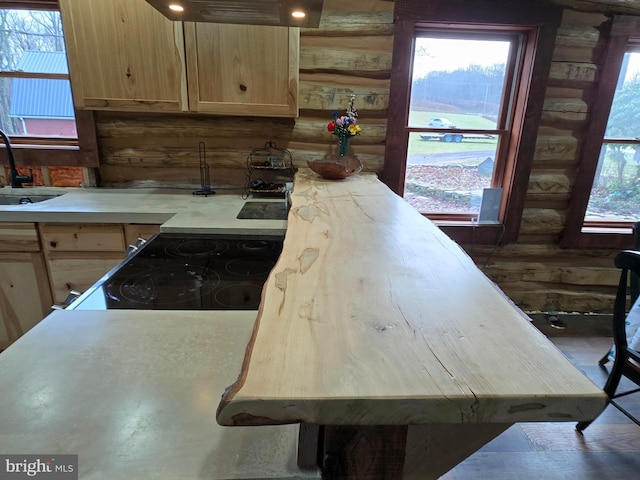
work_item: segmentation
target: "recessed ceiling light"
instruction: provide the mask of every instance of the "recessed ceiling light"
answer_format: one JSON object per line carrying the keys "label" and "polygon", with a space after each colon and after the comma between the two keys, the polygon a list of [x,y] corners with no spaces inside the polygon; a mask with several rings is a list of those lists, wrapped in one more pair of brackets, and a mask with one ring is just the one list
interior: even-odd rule
{"label": "recessed ceiling light", "polygon": [[182,5],[174,4],[170,4],[169,7],[170,10],[178,12],[182,12],[184,11],[184,7],[180,6]]}
{"label": "recessed ceiling light", "polygon": [[297,18],[304,18],[306,15],[306,13],[302,11],[296,11],[298,10],[291,12],[292,17]]}

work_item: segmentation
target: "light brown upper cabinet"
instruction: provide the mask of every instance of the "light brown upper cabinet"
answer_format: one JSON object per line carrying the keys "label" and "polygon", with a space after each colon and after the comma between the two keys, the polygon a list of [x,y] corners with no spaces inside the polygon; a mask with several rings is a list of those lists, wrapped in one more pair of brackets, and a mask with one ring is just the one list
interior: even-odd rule
{"label": "light brown upper cabinet", "polygon": [[299,28],[185,22],[185,34],[190,110],[199,113],[264,116],[298,116],[298,88]]}
{"label": "light brown upper cabinet", "polygon": [[184,40],[182,23],[172,22],[143,0],[59,0],[63,23],[74,101],[77,108],[106,110],[179,112],[188,110],[186,74],[184,58]]}
{"label": "light brown upper cabinet", "polygon": [[143,0],[60,0],[74,100],[77,108],[84,109],[127,111],[187,112],[232,115],[296,117],[298,113],[298,88],[299,28],[182,22],[172,22]]}

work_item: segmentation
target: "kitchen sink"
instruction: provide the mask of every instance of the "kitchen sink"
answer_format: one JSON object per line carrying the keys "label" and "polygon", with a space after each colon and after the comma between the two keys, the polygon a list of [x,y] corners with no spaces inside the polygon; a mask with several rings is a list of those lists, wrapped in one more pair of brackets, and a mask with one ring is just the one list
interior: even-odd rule
{"label": "kitchen sink", "polygon": [[52,199],[64,194],[33,194],[26,192],[22,193],[0,194],[0,205],[16,205],[38,203]]}

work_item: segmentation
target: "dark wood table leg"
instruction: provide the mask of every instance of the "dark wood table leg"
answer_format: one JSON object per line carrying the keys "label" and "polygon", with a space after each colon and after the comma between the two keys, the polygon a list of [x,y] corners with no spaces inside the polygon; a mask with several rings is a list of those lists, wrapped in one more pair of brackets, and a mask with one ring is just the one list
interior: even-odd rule
{"label": "dark wood table leg", "polygon": [[302,423],[299,424],[298,446],[297,457],[297,463],[300,468],[317,468],[322,466],[324,452],[323,448],[324,442],[324,426],[316,424]]}
{"label": "dark wood table leg", "polygon": [[407,432],[407,426],[325,426],[323,478],[329,480],[402,480],[405,455],[405,451]]}

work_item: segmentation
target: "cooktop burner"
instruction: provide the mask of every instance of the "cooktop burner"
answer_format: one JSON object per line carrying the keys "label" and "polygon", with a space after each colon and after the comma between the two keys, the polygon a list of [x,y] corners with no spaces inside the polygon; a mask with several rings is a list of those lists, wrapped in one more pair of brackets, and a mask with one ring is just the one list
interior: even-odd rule
{"label": "cooktop burner", "polygon": [[268,259],[257,257],[248,257],[244,258],[235,258],[226,263],[225,268],[228,273],[237,276],[252,276],[268,274],[274,266],[274,262]]}
{"label": "cooktop burner", "polygon": [[238,243],[238,248],[243,251],[250,252],[258,252],[267,251],[273,247],[273,245],[271,242],[263,240],[244,240]]}
{"label": "cooktop burner", "polygon": [[281,253],[283,239],[279,236],[269,236],[183,235],[159,234],[153,237],[136,252],[111,271],[101,282],[92,287],[69,308],[76,309],[151,309],[250,310],[258,308],[263,285]]}
{"label": "cooktop burner", "polygon": [[166,246],[164,251],[169,255],[173,256],[186,257],[220,255],[228,250],[229,246],[227,242],[219,240],[194,239],[190,240],[176,241]]}
{"label": "cooktop burner", "polygon": [[210,295],[220,282],[220,276],[214,271],[202,266],[185,264],[187,265],[167,265],[150,269],[146,271],[137,272],[122,281],[107,282],[109,287],[108,296],[117,302],[122,298],[127,301],[144,305],[154,305],[169,304],[178,301],[183,301]]}
{"label": "cooktop burner", "polygon": [[261,299],[262,287],[249,283],[242,283],[233,285],[226,286],[218,290],[215,295],[216,302],[230,310],[237,309],[241,305],[246,308],[241,309],[258,309]]}

